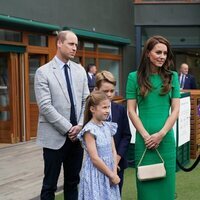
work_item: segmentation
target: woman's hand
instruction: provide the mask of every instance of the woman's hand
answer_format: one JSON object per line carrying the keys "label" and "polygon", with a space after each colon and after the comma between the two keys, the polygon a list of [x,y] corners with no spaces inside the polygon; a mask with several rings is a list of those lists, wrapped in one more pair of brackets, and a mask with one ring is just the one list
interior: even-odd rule
{"label": "woman's hand", "polygon": [[158,133],[155,133],[151,135],[150,136],[150,137],[145,140],[145,144],[148,149],[154,149],[158,148],[159,145],[163,138],[163,136],[160,132],[156,132]]}

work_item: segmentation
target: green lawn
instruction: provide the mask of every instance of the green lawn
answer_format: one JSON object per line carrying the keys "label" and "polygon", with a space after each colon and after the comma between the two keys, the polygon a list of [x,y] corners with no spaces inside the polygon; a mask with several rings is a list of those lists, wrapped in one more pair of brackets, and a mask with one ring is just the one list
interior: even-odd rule
{"label": "green lawn", "polygon": [[[179,171],[177,172],[176,191],[178,198],[177,196],[177,200],[196,200],[200,199],[200,165],[199,165],[191,172],[187,172]],[[136,195],[135,176],[135,170],[132,168],[128,168],[125,172],[125,177],[123,189],[122,199],[125,200],[136,200]],[[56,200],[63,200],[63,196],[64,195],[61,194],[57,195]]]}

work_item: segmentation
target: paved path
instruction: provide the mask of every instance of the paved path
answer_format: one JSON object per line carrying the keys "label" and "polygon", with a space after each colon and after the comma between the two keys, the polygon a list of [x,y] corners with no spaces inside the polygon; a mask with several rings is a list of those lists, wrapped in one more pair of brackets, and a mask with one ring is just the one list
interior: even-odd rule
{"label": "paved path", "polygon": [[[0,148],[0,200],[38,200],[39,198],[43,176],[43,166],[42,149],[37,146],[34,141],[24,143],[20,143],[16,145],[6,146]],[[58,190],[62,190],[63,181],[63,177],[61,173],[58,185]]]}

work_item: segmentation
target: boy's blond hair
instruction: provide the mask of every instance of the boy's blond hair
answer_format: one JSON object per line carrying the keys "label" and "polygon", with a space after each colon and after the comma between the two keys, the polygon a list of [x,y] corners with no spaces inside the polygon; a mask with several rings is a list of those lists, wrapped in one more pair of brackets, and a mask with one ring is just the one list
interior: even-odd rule
{"label": "boy's blond hair", "polygon": [[115,87],[116,85],[116,81],[112,73],[108,71],[104,70],[96,74],[96,87],[99,89],[100,88],[102,83],[105,82],[107,82],[113,84]]}

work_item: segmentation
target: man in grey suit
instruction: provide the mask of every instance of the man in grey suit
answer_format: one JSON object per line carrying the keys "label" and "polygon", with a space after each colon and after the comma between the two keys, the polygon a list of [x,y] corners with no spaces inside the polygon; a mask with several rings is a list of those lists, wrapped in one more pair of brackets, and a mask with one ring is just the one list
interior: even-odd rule
{"label": "man in grey suit", "polygon": [[64,200],[76,200],[78,197],[78,193],[77,186],[79,182],[79,173],[82,165],[83,151],[80,144],[75,138],[81,129],[83,124],[83,115],[86,97],[88,96],[89,92],[86,73],[83,67],[71,61],[76,54],[78,42],[77,36],[72,31],[62,31],[58,34],[56,43],[57,45],[57,51],[55,57],[49,62],[37,69],[35,77],[35,91],[37,102],[39,109],[39,116],[37,136],[37,144],[43,147],[44,167],[44,176],[41,197],[42,200],[51,200],[55,199],[55,192],[57,188],[57,183],[62,165],[63,163],[64,175]]}

